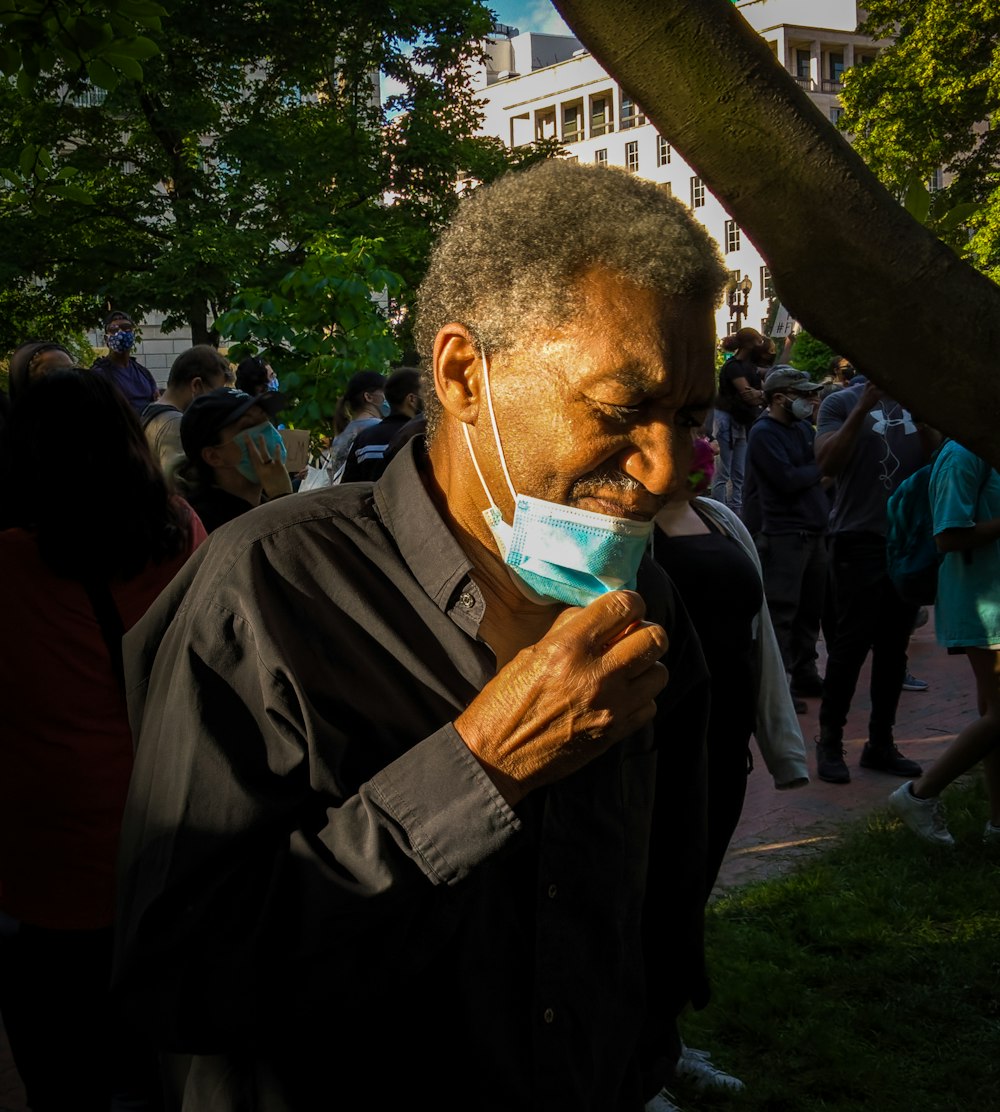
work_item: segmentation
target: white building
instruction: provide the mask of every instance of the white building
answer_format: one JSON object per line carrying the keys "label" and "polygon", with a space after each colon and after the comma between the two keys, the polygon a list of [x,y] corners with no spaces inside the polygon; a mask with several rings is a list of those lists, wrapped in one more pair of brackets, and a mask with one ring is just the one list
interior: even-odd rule
{"label": "white building", "polygon": [[[479,133],[497,137],[512,148],[546,136],[558,138],[571,159],[623,167],[659,184],[689,206],[720,246],[734,285],[751,279],[747,315],[740,321],[725,304],[716,316],[719,336],[735,330],[741,323],[764,328],[773,291],[764,260],[702,181],[646,119],[642,111],[573,36],[521,33],[515,28],[497,27],[487,46],[488,61],[473,78],[485,116]],[[871,60],[883,45],[856,32],[862,14],[854,0],[743,0],[736,5],[750,24],[769,42],[778,59],[810,95],[833,124],[840,116],[839,91],[844,70]]]}

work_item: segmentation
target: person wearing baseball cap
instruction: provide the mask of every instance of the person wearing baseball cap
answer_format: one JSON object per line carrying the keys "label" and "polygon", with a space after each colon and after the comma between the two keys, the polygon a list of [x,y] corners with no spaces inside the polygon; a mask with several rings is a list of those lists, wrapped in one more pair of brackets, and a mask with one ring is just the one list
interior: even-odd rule
{"label": "person wearing baseball cap", "polygon": [[226,386],[198,395],[181,417],[180,434],[186,460],[175,472],[174,479],[179,491],[193,507],[209,532],[263,502],[292,492],[291,479],[284,465],[287,453],[282,438],[270,420],[286,405],[286,396],[275,392],[254,396]]}
{"label": "person wearing baseball cap", "polygon": [[817,648],[827,575],[826,526],[830,508],[813,448],[815,433],[813,421],[821,386],[804,371],[780,363],[769,372],[762,386],[767,408],[751,429],[748,442],[748,469],[757,499],[760,526],[755,538],[762,565],[765,598],[790,684],[796,711],[804,714],[808,708],[803,697],[818,697],[822,692],[822,681],[817,668]]}

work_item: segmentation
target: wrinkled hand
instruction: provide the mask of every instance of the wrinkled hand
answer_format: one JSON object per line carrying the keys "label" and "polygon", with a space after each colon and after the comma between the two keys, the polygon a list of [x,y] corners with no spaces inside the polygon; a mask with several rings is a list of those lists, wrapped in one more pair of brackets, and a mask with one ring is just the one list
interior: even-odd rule
{"label": "wrinkled hand", "polygon": [[655,697],[667,683],[668,673],[660,659],[669,644],[663,627],[643,620],[646,608],[640,596],[632,591],[614,591],[584,607],[562,610],[544,638],[520,652],[495,676],[456,721],[455,728],[510,804],[515,804],[531,790],[566,777],[648,722],[655,713]]}
{"label": "wrinkled hand", "polygon": [[268,499],[292,492],[292,482],[287,470],[279,457],[272,458],[268,453],[263,437],[256,439],[248,437],[248,454],[264,493]]}

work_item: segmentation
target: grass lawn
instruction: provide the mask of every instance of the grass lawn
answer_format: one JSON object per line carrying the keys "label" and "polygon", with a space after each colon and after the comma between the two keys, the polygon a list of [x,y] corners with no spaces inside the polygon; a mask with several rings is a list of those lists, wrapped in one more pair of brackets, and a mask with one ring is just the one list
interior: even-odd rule
{"label": "grass lawn", "polygon": [[705,1010],[682,1017],[681,1032],[688,1045],[711,1051],[713,1063],[743,1079],[747,1090],[736,1096],[695,1096],[678,1088],[675,1096],[684,1112],[741,1110],[745,1112],[831,1112],[861,1108],[882,1112],[1000,1112],[1000,848],[983,846],[981,833],[987,817],[984,787],[977,772],[944,793],[948,824],[958,844],[953,850],[925,844],[884,809],[846,830],[836,844],[805,860],[793,875],[736,889],[715,900],[708,911],[707,943],[714,998]]}

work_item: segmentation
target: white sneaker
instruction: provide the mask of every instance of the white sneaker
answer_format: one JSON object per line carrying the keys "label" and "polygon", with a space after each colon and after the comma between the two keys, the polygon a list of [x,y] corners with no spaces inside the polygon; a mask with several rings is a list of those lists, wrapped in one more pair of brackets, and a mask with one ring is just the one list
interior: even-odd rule
{"label": "white sneaker", "polygon": [[684,1046],[675,1069],[677,1077],[690,1082],[695,1090],[705,1093],[740,1092],[746,1087],[741,1080],[727,1073],[711,1063],[709,1052]]}
{"label": "white sneaker", "polygon": [[914,832],[928,842],[940,845],[953,846],[955,842],[945,823],[940,798],[917,799],[911,792],[911,782],[907,781],[889,795],[889,803],[891,810]]}
{"label": "white sneaker", "polygon": [[989,845],[996,845],[1000,846],[1000,827],[994,825],[988,820],[984,829],[983,840],[984,844]]}
{"label": "white sneaker", "polygon": [[645,1104],[645,1112],[683,1112],[680,1108],[673,1100],[672,1094],[664,1087],[658,1094]]}

